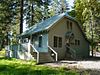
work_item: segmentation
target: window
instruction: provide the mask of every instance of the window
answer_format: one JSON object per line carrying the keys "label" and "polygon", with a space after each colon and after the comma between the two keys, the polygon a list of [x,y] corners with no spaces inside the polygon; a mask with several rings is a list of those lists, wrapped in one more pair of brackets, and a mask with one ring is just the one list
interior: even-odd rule
{"label": "window", "polygon": [[22,43],[28,43],[29,41],[29,39],[27,38],[23,38],[22,41]]}
{"label": "window", "polygon": [[68,21],[67,22],[67,28],[72,30],[72,22]]}
{"label": "window", "polygon": [[62,39],[63,38],[59,37],[59,47],[62,47]]}
{"label": "window", "polygon": [[78,40],[78,45],[80,45],[80,40]]}
{"label": "window", "polygon": [[72,31],[72,22],[70,22],[70,28]]}
{"label": "window", "polygon": [[42,47],[42,36],[39,36],[39,47]]}
{"label": "window", "polygon": [[80,45],[80,40],[75,40],[75,45]]}
{"label": "window", "polygon": [[67,27],[69,30],[69,21],[67,21]]}
{"label": "window", "polygon": [[54,37],[54,47],[57,47],[57,39],[58,39],[55,35]]}
{"label": "window", "polygon": [[75,40],[75,45],[77,45],[77,40]]}
{"label": "window", "polygon": [[62,47],[62,38],[60,37],[54,36],[54,47],[60,47],[58,48]]}

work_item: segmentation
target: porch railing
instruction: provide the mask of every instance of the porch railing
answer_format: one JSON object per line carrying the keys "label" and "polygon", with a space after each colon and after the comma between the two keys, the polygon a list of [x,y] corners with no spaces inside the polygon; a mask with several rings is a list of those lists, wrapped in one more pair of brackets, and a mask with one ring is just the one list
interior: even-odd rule
{"label": "porch railing", "polygon": [[56,51],[49,46],[47,47],[56,55],[55,59],[57,62],[58,58],[58,55]]}
{"label": "porch railing", "polygon": [[19,44],[20,46],[19,50],[28,52],[28,43],[23,43],[25,44]]}
{"label": "porch railing", "polygon": [[39,53],[37,49],[36,51],[36,47],[35,49],[34,45],[30,44],[30,46],[34,49],[29,49],[32,51],[37,53],[37,58],[36,59],[38,64],[39,62]]}

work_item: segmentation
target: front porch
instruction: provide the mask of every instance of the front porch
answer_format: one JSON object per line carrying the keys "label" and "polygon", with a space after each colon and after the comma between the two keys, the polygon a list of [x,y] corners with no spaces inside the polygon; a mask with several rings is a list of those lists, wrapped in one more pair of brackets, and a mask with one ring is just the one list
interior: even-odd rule
{"label": "front porch", "polygon": [[39,48],[35,48],[37,47],[33,44],[32,44],[30,40],[29,41],[28,43],[21,43],[21,41],[19,41],[19,44],[14,45],[10,45],[6,47],[6,56],[12,58],[16,58],[26,60],[36,60],[37,63],[51,62],[57,61],[58,58],[56,57],[58,57],[56,52],[55,52],[49,45],[47,50],[40,50]]}

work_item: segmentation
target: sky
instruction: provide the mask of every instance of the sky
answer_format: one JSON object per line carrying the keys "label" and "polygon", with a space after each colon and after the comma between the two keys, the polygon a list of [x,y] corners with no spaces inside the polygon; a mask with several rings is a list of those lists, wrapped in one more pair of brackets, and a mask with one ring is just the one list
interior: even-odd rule
{"label": "sky", "polygon": [[74,0],[67,0],[69,4],[70,7],[74,5],[73,4]]}

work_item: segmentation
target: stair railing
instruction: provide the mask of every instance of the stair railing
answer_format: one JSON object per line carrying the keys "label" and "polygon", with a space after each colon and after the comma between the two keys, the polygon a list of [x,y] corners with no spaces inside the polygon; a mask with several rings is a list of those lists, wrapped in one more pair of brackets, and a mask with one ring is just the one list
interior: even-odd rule
{"label": "stair railing", "polygon": [[55,60],[58,61],[58,55],[56,51],[52,48],[49,46],[47,47],[56,55]]}
{"label": "stair railing", "polygon": [[[30,49],[31,51],[32,52],[36,52],[37,54],[37,60],[36,58],[38,64],[39,62],[39,51],[35,49],[37,48],[33,47],[35,46],[31,44],[29,45],[34,49]],[[33,51],[33,50],[34,50],[35,51]]]}
{"label": "stair railing", "polygon": [[76,50],[68,46],[67,47],[71,50],[69,50],[71,53],[74,59],[75,57],[76,59]]}

